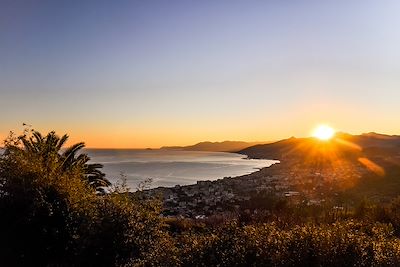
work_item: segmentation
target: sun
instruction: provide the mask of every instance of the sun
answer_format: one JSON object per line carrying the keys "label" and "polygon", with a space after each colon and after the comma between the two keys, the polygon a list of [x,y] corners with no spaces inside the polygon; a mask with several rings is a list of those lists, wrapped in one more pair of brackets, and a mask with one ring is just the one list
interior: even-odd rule
{"label": "sun", "polygon": [[319,125],[313,132],[313,137],[320,139],[325,141],[330,139],[334,136],[335,132],[334,129],[329,126],[325,125]]}

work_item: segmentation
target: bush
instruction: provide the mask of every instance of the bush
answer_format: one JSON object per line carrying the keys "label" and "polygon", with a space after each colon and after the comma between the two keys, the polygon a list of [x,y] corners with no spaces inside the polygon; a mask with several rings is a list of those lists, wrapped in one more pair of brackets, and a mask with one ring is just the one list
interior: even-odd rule
{"label": "bush", "polygon": [[156,252],[152,257],[154,262],[166,255],[161,252],[172,246],[159,247],[161,243],[170,241],[164,230],[164,225],[159,216],[160,206],[156,201],[138,201],[131,197],[126,191],[119,188],[114,190],[110,189],[108,194],[97,194],[93,187],[88,180],[82,179],[85,173],[83,168],[72,168],[67,171],[61,169],[59,155],[50,153],[45,155],[31,152],[23,148],[20,139],[11,139],[6,144],[5,152],[0,159],[0,212],[2,219],[0,223],[0,256],[3,265],[11,266],[81,265],[111,266],[129,263],[140,263]]}
{"label": "bush", "polygon": [[320,266],[398,266],[400,262],[400,241],[393,236],[393,230],[390,226],[382,224],[364,224],[350,221],[346,222],[316,226],[312,224],[295,227],[291,229],[280,229],[274,223],[241,227],[236,224],[230,224],[221,229],[217,229],[207,234],[188,234],[180,239],[182,266]]}

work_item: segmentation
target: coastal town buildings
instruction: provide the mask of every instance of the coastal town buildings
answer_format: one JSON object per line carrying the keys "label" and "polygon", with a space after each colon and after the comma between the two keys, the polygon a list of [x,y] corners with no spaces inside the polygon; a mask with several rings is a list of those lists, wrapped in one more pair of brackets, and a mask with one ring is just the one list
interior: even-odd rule
{"label": "coastal town buildings", "polygon": [[311,166],[305,168],[294,161],[287,161],[260,170],[251,174],[235,177],[227,177],[214,181],[199,181],[195,184],[186,186],[164,187],[144,191],[145,196],[160,197],[163,202],[165,216],[179,216],[195,218],[199,218],[223,212],[236,212],[241,210],[246,203],[251,202],[257,196],[263,196],[267,195],[296,204],[314,205],[318,206],[325,202],[325,198],[330,195],[334,195],[337,189],[359,179],[366,170],[358,165],[340,165],[339,167],[331,168],[316,169]]}

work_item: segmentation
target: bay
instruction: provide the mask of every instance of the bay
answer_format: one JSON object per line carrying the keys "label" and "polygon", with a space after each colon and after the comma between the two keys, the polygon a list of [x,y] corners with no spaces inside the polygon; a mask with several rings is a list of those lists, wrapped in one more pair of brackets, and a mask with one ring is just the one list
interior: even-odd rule
{"label": "bay", "polygon": [[256,171],[261,168],[268,167],[277,162],[273,160],[269,160],[247,159],[245,155],[233,153],[217,152],[191,151],[169,150],[148,150],[126,149],[87,149],[84,151],[90,155],[92,163],[100,163],[104,165],[103,171],[108,179],[113,183],[126,179],[126,182],[132,191],[136,190],[139,184],[148,178],[152,179],[150,186],[151,188],[163,186],[168,187],[179,185],[185,185],[194,184],[198,181],[207,180],[215,180],[226,177],[233,177],[248,174]]}

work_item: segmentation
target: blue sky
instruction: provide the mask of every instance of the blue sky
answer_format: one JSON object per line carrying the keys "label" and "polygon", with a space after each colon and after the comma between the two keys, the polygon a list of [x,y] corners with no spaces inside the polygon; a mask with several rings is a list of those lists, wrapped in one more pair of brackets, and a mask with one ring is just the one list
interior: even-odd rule
{"label": "blue sky", "polygon": [[338,1],[1,1],[0,6],[0,136],[5,136],[9,130],[18,130],[24,121],[43,131],[54,129],[61,133],[68,132],[74,140],[85,140],[91,147],[156,147],[160,145],[181,145],[204,140],[274,140],[291,136],[306,136],[317,123],[328,123],[339,130],[355,133],[370,131],[400,134],[400,17],[400,2],[396,1]]}

